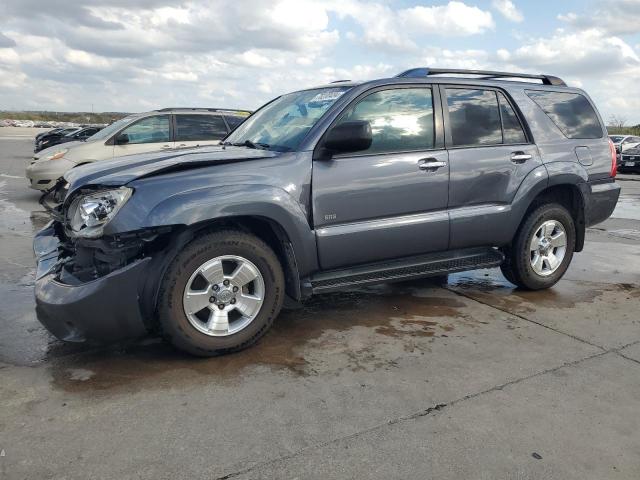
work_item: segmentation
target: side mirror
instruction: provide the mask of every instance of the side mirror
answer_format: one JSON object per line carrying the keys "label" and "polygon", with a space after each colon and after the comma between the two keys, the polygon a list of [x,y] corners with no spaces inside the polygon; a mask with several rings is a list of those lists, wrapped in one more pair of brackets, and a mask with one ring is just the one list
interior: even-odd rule
{"label": "side mirror", "polygon": [[119,145],[125,144],[129,143],[129,138],[127,134],[125,133],[120,133],[116,138],[115,144]]}
{"label": "side mirror", "polygon": [[368,121],[350,121],[341,123],[333,127],[328,133],[324,143],[324,148],[334,153],[344,153],[360,151],[368,149],[371,145],[373,140],[371,126]]}

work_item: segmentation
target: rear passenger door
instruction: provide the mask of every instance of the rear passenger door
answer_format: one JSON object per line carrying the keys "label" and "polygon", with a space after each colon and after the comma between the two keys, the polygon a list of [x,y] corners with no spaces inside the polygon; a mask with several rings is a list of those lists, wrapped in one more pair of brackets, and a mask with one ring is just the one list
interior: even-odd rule
{"label": "rear passenger door", "polygon": [[221,115],[197,114],[175,114],[175,142],[176,148],[186,148],[207,145],[216,145],[228,134],[228,128],[226,123]]}
{"label": "rear passenger door", "polygon": [[511,203],[523,179],[534,169],[542,164],[536,146],[530,142],[516,108],[504,92],[498,89],[483,87],[450,85],[441,88],[441,93],[445,119],[445,131],[450,167],[449,213],[450,217],[450,248],[455,249],[476,246],[504,244],[509,241],[504,225],[509,215]]}

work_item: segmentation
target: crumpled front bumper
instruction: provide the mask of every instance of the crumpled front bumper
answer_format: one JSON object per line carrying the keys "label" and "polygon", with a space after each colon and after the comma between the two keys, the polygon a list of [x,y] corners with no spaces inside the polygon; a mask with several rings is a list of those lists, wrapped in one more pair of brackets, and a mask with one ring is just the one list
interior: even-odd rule
{"label": "crumpled front bumper", "polygon": [[53,224],[49,224],[34,237],[34,252],[37,258],[37,270],[35,288],[36,310],[38,319],[53,335],[62,340],[72,342],[111,342],[122,339],[139,337],[147,333],[140,307],[140,293],[147,268],[151,259],[148,257],[137,260],[124,267],[92,281],[70,285],[60,282],[57,273],[63,258],[59,255],[61,240],[57,237]]}

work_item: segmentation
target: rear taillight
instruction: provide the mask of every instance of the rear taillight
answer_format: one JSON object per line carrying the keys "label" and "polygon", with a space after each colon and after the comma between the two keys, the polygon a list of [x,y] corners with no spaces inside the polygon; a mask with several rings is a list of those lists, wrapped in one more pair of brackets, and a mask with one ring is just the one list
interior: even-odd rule
{"label": "rear taillight", "polygon": [[611,166],[610,177],[615,177],[617,173],[617,154],[616,149],[611,139],[609,139],[609,144],[611,156]]}

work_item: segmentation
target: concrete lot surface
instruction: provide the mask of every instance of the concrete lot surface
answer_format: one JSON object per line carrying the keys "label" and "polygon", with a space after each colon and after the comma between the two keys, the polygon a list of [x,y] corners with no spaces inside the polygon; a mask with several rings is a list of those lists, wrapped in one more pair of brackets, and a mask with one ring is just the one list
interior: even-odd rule
{"label": "concrete lot surface", "polygon": [[216,359],[196,359],[180,354],[154,338],[107,348],[65,345],[52,338],[36,321],[32,296],[34,269],[31,235],[48,220],[22,175],[33,149],[32,128],[26,133],[3,127],[0,132],[0,450],[0,479],[23,479],[332,478],[507,479],[640,479],[640,175],[620,176],[623,195],[613,218],[588,230],[585,252],[576,255],[567,275],[554,289],[541,292],[516,291],[495,269],[452,275],[446,285],[424,280],[359,289],[315,297],[301,309],[283,312],[270,333],[255,348]]}

